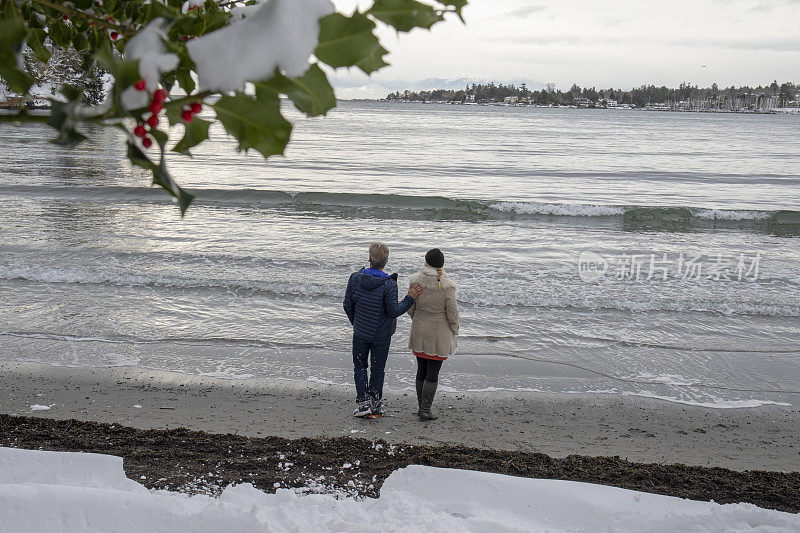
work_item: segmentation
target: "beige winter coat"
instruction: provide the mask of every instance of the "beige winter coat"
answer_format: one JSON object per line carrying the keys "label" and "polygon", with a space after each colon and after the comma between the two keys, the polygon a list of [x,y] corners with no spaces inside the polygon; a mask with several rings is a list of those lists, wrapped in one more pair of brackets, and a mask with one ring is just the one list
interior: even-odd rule
{"label": "beige winter coat", "polygon": [[408,312],[412,319],[409,344],[411,350],[441,357],[446,357],[456,352],[457,343],[456,335],[459,329],[459,313],[456,301],[457,286],[444,272],[425,264],[418,273],[411,277],[410,285],[422,285],[423,291]]}

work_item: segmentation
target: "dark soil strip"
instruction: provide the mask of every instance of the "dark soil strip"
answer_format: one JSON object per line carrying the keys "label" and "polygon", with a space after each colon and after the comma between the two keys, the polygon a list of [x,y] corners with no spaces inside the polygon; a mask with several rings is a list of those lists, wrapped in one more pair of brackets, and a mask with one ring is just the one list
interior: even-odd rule
{"label": "dark soil strip", "polygon": [[589,482],[697,500],[713,500],[720,503],[749,502],[761,507],[796,513],[800,511],[800,474],[759,471],[738,472],[720,468],[634,463],[615,457],[590,457],[573,455],[559,460],[543,454],[479,449],[456,446],[412,446],[350,438],[307,438],[292,440],[277,437],[259,438],[211,434],[183,429],[169,430],[142,430],[107,424],[0,415],[0,446],[34,449],[104,453],[123,457],[125,470],[129,477],[151,488],[215,494],[229,484],[248,482],[265,491],[274,491],[276,487],[310,487],[312,492],[333,492],[347,495],[377,497],[383,481],[393,471],[411,464],[485,471],[517,476]]}

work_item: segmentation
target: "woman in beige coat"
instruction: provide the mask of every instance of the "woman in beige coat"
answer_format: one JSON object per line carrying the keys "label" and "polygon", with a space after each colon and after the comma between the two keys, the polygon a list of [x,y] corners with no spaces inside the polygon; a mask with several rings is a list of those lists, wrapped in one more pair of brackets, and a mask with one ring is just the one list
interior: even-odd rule
{"label": "woman in beige coat", "polygon": [[438,417],[430,411],[438,384],[438,375],[443,361],[456,351],[459,322],[459,313],[456,301],[457,286],[443,271],[444,255],[438,248],[429,251],[425,257],[425,265],[410,280],[412,286],[419,285],[424,289],[408,312],[412,319],[409,346],[417,361],[416,388],[419,408],[418,415],[421,421],[434,420]]}

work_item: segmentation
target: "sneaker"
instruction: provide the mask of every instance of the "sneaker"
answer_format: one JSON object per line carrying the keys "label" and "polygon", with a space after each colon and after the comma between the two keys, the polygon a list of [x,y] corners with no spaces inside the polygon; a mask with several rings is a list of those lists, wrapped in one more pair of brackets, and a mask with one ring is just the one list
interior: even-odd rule
{"label": "sneaker", "polygon": [[386,407],[384,403],[380,400],[375,401],[373,400],[370,408],[371,412],[371,416],[376,417],[385,415],[386,411]]}
{"label": "sneaker", "polygon": [[372,412],[370,402],[367,400],[357,402],[357,408],[354,410],[353,415],[355,417],[365,417],[369,416]]}

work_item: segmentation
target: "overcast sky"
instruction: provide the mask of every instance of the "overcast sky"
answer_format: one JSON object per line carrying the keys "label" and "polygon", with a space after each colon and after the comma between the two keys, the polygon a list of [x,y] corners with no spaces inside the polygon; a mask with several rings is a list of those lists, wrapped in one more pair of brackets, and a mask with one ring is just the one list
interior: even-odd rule
{"label": "overcast sky", "polygon": [[[390,52],[390,65],[369,80],[354,73],[338,73],[338,86],[349,86],[348,95],[382,90],[377,83],[408,82],[429,78],[468,78],[499,81],[525,79],[542,83],[554,82],[560,88],[568,88],[572,83],[587,86],[628,88],[646,83],[674,86],[685,80],[705,87],[715,82],[721,86],[790,81],[800,82],[800,0],[678,0],[659,2],[625,0],[556,2],[536,0],[471,0],[464,13],[467,24],[463,25],[455,18],[428,31],[418,30],[397,37],[392,31],[381,31],[381,37]],[[333,0],[341,11],[352,11],[358,0]]]}

